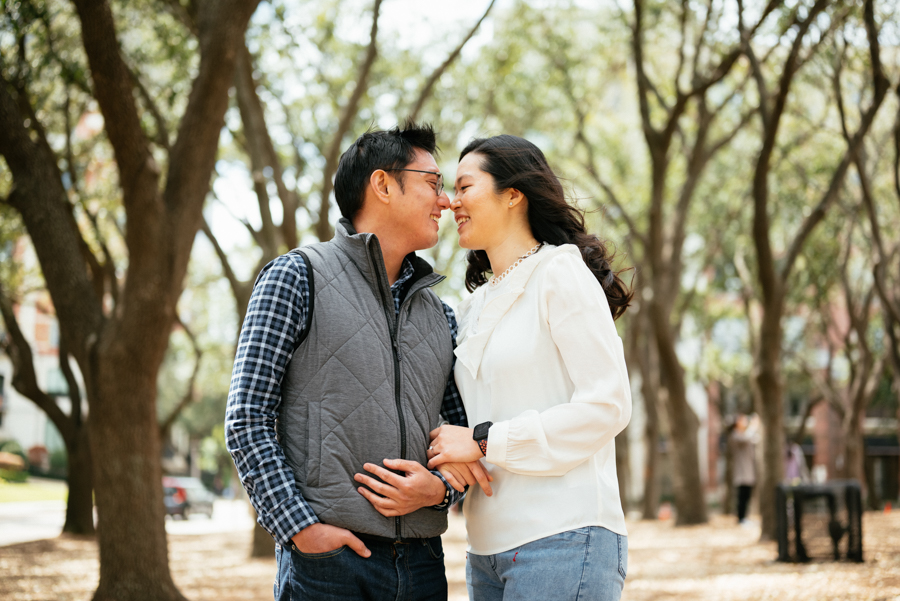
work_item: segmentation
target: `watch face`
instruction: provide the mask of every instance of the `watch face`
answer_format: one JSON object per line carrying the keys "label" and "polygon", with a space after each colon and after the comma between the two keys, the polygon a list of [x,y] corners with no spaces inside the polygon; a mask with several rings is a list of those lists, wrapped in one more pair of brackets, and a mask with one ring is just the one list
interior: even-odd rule
{"label": "watch face", "polygon": [[477,425],[474,430],[473,438],[476,440],[482,440],[488,438],[489,429],[492,424],[491,422],[486,422]]}

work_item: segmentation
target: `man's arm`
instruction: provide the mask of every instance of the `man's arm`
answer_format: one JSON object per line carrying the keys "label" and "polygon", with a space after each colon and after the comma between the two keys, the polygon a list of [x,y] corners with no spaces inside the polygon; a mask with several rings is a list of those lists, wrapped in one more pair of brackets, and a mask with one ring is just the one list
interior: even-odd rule
{"label": "man's arm", "polygon": [[258,521],[279,543],[289,546],[293,535],[319,520],[297,489],[293,473],[286,463],[284,453],[276,438],[275,423],[281,402],[281,383],[287,365],[294,351],[295,341],[302,332],[308,308],[308,283],[306,265],[298,255],[283,255],[265,266],[255,283],[239,338],[226,409],[225,425],[226,445],[233,458],[240,478],[258,515]]}
{"label": "man's arm", "polygon": [[309,303],[309,282],[306,264],[299,255],[289,254],[277,258],[265,267],[255,283],[239,339],[227,404],[225,420],[226,445],[234,460],[239,476],[257,513],[260,525],[269,532],[278,543],[288,546],[295,545],[305,552],[327,551],[345,544],[366,557],[368,552],[360,541],[346,530],[322,524],[296,487],[294,475],[286,463],[283,450],[276,438],[275,423],[281,402],[281,384],[285,370],[305,327]]}

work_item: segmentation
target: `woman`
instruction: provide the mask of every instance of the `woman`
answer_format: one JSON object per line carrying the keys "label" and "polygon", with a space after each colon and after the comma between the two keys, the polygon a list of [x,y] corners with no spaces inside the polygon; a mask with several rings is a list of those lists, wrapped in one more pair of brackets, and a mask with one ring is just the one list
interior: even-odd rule
{"label": "woman", "polygon": [[620,599],[626,573],[627,539],[615,468],[614,436],[625,428],[631,414],[631,400],[623,350],[613,322],[626,308],[632,295],[611,267],[602,241],[585,232],[583,215],[566,201],[562,186],[539,149],[525,139],[506,135],[472,141],[461,153],[452,205],[462,247],[469,249],[466,287],[474,293],[459,306],[460,329],[455,376],[472,428],[445,425],[432,432],[429,467],[483,459],[492,478],[493,496],[489,498],[478,487],[471,487],[464,505],[468,532],[467,582],[471,599]]}

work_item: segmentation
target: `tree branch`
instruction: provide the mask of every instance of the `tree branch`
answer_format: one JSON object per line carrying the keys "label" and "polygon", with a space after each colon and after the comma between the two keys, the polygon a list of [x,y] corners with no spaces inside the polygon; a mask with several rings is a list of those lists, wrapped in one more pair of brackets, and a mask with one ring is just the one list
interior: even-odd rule
{"label": "tree branch", "polygon": [[377,56],[377,43],[378,21],[382,0],[375,0],[373,9],[373,13],[369,44],[363,62],[360,66],[355,86],[350,98],[341,113],[341,117],[335,134],[325,154],[326,163],[323,175],[323,180],[318,221],[316,225],[316,233],[320,241],[328,241],[332,235],[332,229],[329,219],[330,197],[333,187],[332,178],[337,169],[342,142],[358,112],[359,103],[368,88],[368,80],[372,66]]}
{"label": "tree branch", "polygon": [[889,82],[882,69],[877,28],[874,19],[873,0],[865,0],[864,17],[869,45],[874,89],[872,102],[861,117],[859,128],[847,142],[847,150],[831,179],[828,189],[814,210],[807,216],[790,245],[781,272],[781,281],[786,281],[805,241],[824,216],[827,209],[837,196],[848,168],[861,147],[863,141],[889,89]]}
{"label": "tree branch", "polygon": [[[222,0],[218,3],[200,2],[197,21],[199,28],[200,62],[198,73],[192,84],[190,96],[179,127],[177,138],[171,149],[164,199],[167,215],[166,223],[168,230],[160,240],[166,241],[173,269],[167,278],[171,285],[170,291],[172,307],[179,296],[189,260],[192,243],[201,223],[203,204],[210,190],[210,180],[214,169],[220,134],[229,100],[228,91],[233,84],[237,54],[242,46],[248,22],[260,0]],[[157,256],[159,250],[150,246],[147,251]]]}
{"label": "tree branch", "polygon": [[6,81],[0,75],[0,151],[13,175],[14,187],[7,200],[20,213],[33,244],[58,316],[62,332],[70,344],[73,355],[83,368],[85,364],[88,340],[102,321],[100,300],[93,288],[82,252],[83,240],[74,222],[66,193],[63,188],[55,156],[47,145],[34,142],[23,124],[24,119]]}
{"label": "tree branch", "polygon": [[409,114],[409,120],[415,121],[417,118],[423,106],[430,96],[435,84],[442,75],[457,58],[464,47],[477,31],[482,23],[488,15],[495,4],[496,0],[492,0],[480,18],[464,38],[448,56],[445,60],[431,75],[426,81],[421,90],[417,100]]}
{"label": "tree branch", "polygon": [[[288,190],[284,182],[282,166],[269,133],[265,116],[265,109],[257,92],[257,83],[254,79],[252,57],[245,43],[239,48],[235,77],[235,88],[244,131],[245,148],[251,160],[251,174],[259,202],[262,224],[261,233],[263,254],[267,261],[277,257],[281,244],[293,248],[297,246],[296,218],[295,214],[299,204],[296,194]],[[267,166],[272,170],[271,179],[275,184],[279,198],[283,208],[283,219],[281,228],[274,224],[269,206],[269,199],[264,171]]]}
{"label": "tree branch", "polygon": [[168,152],[170,148],[168,128],[164,119],[156,103],[143,83],[137,70],[126,64],[127,68],[134,84],[138,90],[140,96],[154,120],[156,127],[156,134],[153,139],[157,144]]}
{"label": "tree branch", "polygon": [[806,424],[814,409],[820,402],[824,400],[824,396],[819,396],[818,398],[812,399],[806,404],[798,429],[792,437],[792,441],[797,444],[801,444],[805,436]]}
{"label": "tree branch", "polygon": [[14,313],[11,301],[4,289],[0,284],[0,311],[9,337],[5,348],[13,365],[13,373],[12,384],[17,391],[31,400],[44,412],[57,428],[64,439],[68,442],[74,440],[75,433],[71,421],[63,412],[52,397],[44,392],[38,385],[34,365],[33,355],[30,346],[21,330]]}
{"label": "tree branch", "polygon": [[[161,207],[154,203],[158,198],[158,185],[159,169],[154,160],[142,128],[133,93],[134,83],[132,76],[121,55],[116,33],[113,15],[107,0],[73,0],[81,23],[83,45],[89,62],[94,86],[94,94],[104,118],[104,128],[113,148],[120,177],[126,211],[137,209],[135,217],[142,221],[149,220],[150,215],[144,214],[157,212]],[[144,228],[129,228],[129,235],[132,231]]]}
{"label": "tree branch", "polygon": [[203,353],[198,344],[196,338],[189,328],[188,329],[179,316],[176,316],[176,321],[182,328],[188,337],[190,341],[195,354],[195,364],[185,392],[180,401],[169,415],[160,425],[160,438],[165,441],[173,424],[186,407],[190,405],[195,399],[196,395],[195,385],[197,376],[199,372]]}
{"label": "tree branch", "polygon": [[231,266],[227,255],[221,247],[217,239],[211,230],[207,222],[204,217],[200,227],[212,245],[216,254],[220,261],[223,272],[231,287],[235,298],[239,298],[239,292],[246,288],[246,283],[240,280],[234,272]]}

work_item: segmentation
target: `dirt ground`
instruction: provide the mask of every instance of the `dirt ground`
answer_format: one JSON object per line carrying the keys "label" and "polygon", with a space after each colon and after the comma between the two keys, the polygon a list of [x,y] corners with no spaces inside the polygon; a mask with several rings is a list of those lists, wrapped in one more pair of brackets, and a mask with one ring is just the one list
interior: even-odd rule
{"label": "dirt ground", "polygon": [[[840,563],[783,564],[775,562],[775,543],[758,543],[759,529],[735,526],[733,518],[715,517],[709,525],[675,529],[670,522],[629,522],[629,568],[624,601],[667,600],[701,600],[734,601],[757,600],[816,601],[827,600],[900,601],[900,511],[891,514],[867,513],[864,517],[864,564]],[[170,556],[174,580],[189,600],[201,601],[271,600],[275,561],[247,559],[251,532],[241,531],[237,533],[170,536]],[[98,579],[97,549],[94,540],[66,537],[0,547],[0,599],[22,601],[88,601]],[[454,516],[445,540],[446,561],[452,601],[465,599],[464,571],[465,557],[464,526],[460,517]]]}

